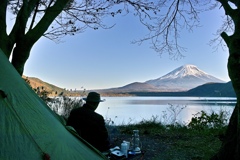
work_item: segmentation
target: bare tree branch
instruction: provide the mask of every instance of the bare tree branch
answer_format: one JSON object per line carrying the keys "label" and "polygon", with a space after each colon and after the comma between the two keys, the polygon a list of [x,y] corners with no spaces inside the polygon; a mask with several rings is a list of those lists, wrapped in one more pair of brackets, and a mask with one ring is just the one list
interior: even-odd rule
{"label": "bare tree branch", "polygon": [[[82,32],[86,30],[86,28],[91,28],[95,30],[101,28],[107,29],[112,28],[115,24],[108,26],[101,21],[106,17],[109,16],[115,17],[116,15],[125,13],[128,14],[131,10],[135,16],[139,17],[141,23],[148,27],[145,20],[147,19],[149,20],[154,19],[153,16],[159,11],[155,3],[149,0],[144,1],[140,0],[69,0],[68,4],[65,7],[59,16],[55,20],[48,29],[43,35],[49,39],[58,41],[63,37],[67,35],[74,35]],[[47,10],[51,7],[57,2],[63,0],[37,0],[40,2],[36,3],[34,12],[28,17],[31,22],[27,28],[30,30],[34,28],[40,21],[43,17]],[[9,8],[13,14],[18,14],[22,7],[23,3],[17,0],[12,0],[9,4]],[[34,3],[34,0],[30,1]]]}
{"label": "bare tree branch", "polygon": [[[175,59],[180,58],[185,56],[182,53],[186,51],[186,48],[182,46],[179,42],[180,36],[182,30],[191,31],[195,28],[200,26],[200,22],[199,13],[204,11],[208,11],[216,8],[219,4],[218,0],[214,1],[208,0],[203,1],[199,0],[159,0],[157,5],[160,10],[156,16],[158,18],[147,22],[149,23],[144,22],[150,32],[142,38],[138,40],[133,41],[133,43],[141,44],[146,41],[148,41],[152,44],[152,48],[161,55],[166,53],[170,55],[170,57]],[[232,30],[234,25],[233,26],[232,21],[228,16],[225,23],[218,32],[222,33],[224,31],[228,32]],[[227,8],[230,15],[231,14],[235,14],[229,7],[230,7],[226,0],[219,0],[228,4]],[[218,39],[214,39],[211,44],[216,40]]]}

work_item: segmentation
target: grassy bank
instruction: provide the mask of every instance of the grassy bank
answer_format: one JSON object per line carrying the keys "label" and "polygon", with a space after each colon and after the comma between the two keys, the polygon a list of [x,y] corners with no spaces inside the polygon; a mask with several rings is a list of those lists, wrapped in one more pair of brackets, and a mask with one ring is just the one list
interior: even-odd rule
{"label": "grassy bank", "polygon": [[[124,125],[116,126],[108,126],[109,131],[111,139],[112,146],[119,146],[124,139],[131,142],[132,130],[138,129],[140,133],[141,147],[143,154],[138,159],[142,158],[146,160],[208,160],[217,152],[221,145],[221,141],[223,137],[224,133],[226,129],[226,125],[212,124],[209,119],[209,123],[205,123],[206,119],[198,123],[194,122],[193,118],[191,122],[195,123],[193,128],[193,123],[190,123],[187,125],[171,124],[173,125],[164,125],[152,119],[153,120],[145,120],[137,124]],[[219,116],[214,119],[219,121],[220,116]],[[200,116],[194,118],[199,118],[203,115],[198,115]]]}

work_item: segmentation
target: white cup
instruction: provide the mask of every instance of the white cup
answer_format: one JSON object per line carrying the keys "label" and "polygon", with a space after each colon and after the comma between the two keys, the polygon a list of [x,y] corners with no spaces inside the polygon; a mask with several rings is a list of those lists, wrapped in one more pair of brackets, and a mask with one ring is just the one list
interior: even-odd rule
{"label": "white cup", "polygon": [[128,157],[128,147],[127,143],[123,142],[122,144],[121,142],[121,151],[126,157],[127,159]]}
{"label": "white cup", "polygon": [[124,141],[122,142],[127,144],[127,150],[129,150],[130,146],[130,142],[126,141]]}

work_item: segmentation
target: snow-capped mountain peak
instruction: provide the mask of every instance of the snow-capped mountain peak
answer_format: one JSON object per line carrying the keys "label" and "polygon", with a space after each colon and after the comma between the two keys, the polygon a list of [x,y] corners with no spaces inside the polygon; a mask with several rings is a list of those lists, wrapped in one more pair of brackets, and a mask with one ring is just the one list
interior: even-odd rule
{"label": "snow-capped mountain peak", "polygon": [[186,64],[188,65],[184,65],[176,69],[160,78],[161,79],[169,79],[182,78],[186,76],[195,76],[197,77],[205,75],[205,76],[209,76],[208,74],[203,71],[199,69],[194,65],[192,65]]}
{"label": "snow-capped mountain peak", "polygon": [[145,83],[151,84],[159,89],[167,91],[172,90],[176,90],[180,91],[183,90],[187,90],[198,86],[203,84],[213,82],[221,83],[225,82],[215,77],[210,75],[203,71],[199,69],[194,65],[191,65],[187,64],[189,65],[184,65],[178,68],[159,78],[147,81]]}

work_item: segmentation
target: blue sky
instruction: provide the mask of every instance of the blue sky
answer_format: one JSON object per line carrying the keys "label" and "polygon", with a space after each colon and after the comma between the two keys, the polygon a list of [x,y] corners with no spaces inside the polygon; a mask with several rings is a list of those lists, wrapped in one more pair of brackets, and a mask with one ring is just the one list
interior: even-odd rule
{"label": "blue sky", "polygon": [[131,43],[131,41],[143,37],[148,31],[141,25],[136,17],[128,16],[120,16],[113,18],[107,18],[105,21],[110,24],[117,23],[114,28],[107,30],[102,29],[96,30],[89,29],[82,33],[75,36],[62,38],[63,43],[56,44],[56,43],[47,39],[43,38],[38,41],[33,48],[30,57],[25,66],[24,75],[31,77],[36,77],[44,81],[66,89],[81,89],[81,87],[87,89],[99,89],[117,87],[123,86],[133,82],[144,82],[148,80],[158,78],[168,73],[176,68],[186,64],[191,64],[195,65],[200,69],[212,75],[225,81],[229,81],[227,70],[227,63],[228,53],[227,48],[224,52],[220,47],[216,53],[212,46],[208,45],[209,41],[215,37],[214,35],[221,26],[223,11],[217,9],[207,12],[201,14],[201,23],[202,27],[196,28],[193,32],[183,31],[179,42],[188,50],[184,52],[185,58],[172,61],[167,53],[161,56],[149,47],[148,41],[140,46]]}

